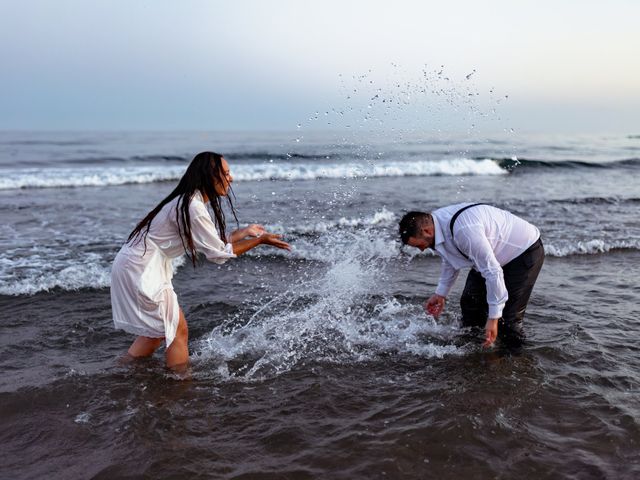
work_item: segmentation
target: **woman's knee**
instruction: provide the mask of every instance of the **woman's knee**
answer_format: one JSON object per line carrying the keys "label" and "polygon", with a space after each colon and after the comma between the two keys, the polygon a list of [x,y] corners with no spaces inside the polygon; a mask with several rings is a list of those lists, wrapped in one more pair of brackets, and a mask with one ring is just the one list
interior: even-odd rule
{"label": "woman's knee", "polygon": [[142,336],[138,336],[131,345],[128,350],[128,354],[132,357],[146,357],[152,355],[156,349],[160,346],[163,341],[163,338],[148,337]]}

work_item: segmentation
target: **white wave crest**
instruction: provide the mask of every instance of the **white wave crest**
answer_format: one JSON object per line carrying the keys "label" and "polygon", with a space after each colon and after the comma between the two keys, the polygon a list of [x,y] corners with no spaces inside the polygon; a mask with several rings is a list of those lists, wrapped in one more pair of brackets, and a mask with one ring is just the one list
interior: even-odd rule
{"label": "white wave crest", "polygon": [[[74,291],[86,288],[97,289],[110,287],[110,260],[99,254],[91,253],[85,255],[79,259],[72,258],[70,252],[57,253],[58,259],[48,258],[43,254],[36,254],[18,259],[0,258],[0,294],[12,296],[23,295],[33,295],[40,292],[46,292],[57,288],[67,291]],[[186,263],[186,256],[177,258],[173,262],[174,270]]]}
{"label": "white wave crest", "polygon": [[267,179],[288,180],[307,180],[327,178],[354,178],[453,175],[500,175],[509,173],[491,159],[477,160],[460,158],[435,161],[430,160],[416,161],[378,161],[366,163],[359,163],[349,162],[330,164],[317,164],[313,163],[299,164],[284,164],[268,163],[252,165],[243,165],[233,166],[234,177],[239,180],[263,180]]}
{"label": "white wave crest", "polygon": [[562,242],[545,244],[545,253],[550,256],[557,257],[566,257],[574,255],[588,255],[605,253],[620,249],[629,250],[627,249],[636,250],[640,249],[640,240],[626,240],[609,242],[601,239],[593,239],[588,241],[579,241],[575,243]]}
{"label": "white wave crest", "polygon": [[131,183],[148,183],[173,180],[179,179],[185,171],[185,167],[163,167],[123,167],[84,168],[34,169],[6,170],[0,179],[0,190],[28,188],[47,188],[119,185]]}
{"label": "white wave crest", "polygon": [[[340,163],[274,163],[232,164],[232,172],[236,181],[285,180],[310,180],[317,179],[418,176],[451,175],[500,175],[509,173],[491,159],[477,160],[462,158],[434,161],[396,161],[361,163],[350,162]],[[118,185],[134,183],[147,183],[176,180],[183,176],[186,166],[155,166],[101,167],[30,169],[11,169],[3,170],[0,180],[0,190],[28,188],[50,188]]]}
{"label": "white wave crest", "polygon": [[48,262],[44,259],[37,256],[30,258],[25,258],[19,261],[10,261],[6,258],[0,259],[0,295],[30,295],[58,288],[71,291],[86,288],[101,288],[108,287],[110,283],[110,269],[104,266],[99,255],[92,254],[80,261],[69,260],[69,264],[54,262]]}

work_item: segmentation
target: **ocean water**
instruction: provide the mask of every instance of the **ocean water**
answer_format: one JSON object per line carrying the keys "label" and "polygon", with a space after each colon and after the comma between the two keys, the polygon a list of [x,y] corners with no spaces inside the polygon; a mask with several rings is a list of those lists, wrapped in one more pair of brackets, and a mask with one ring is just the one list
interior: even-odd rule
{"label": "ocean water", "polygon": [[[638,306],[640,246],[640,137],[636,135],[531,136],[510,132],[495,137],[412,132],[404,135],[298,131],[289,133],[107,132],[0,132],[0,343],[1,478],[347,478],[638,478],[640,471],[640,310]],[[162,353],[132,365],[118,361],[134,338],[112,328],[108,276],[113,258],[135,223],[172,189],[195,153],[209,149],[225,154],[234,176],[235,203],[241,224],[258,222],[284,235],[294,248],[290,253],[262,247],[224,265],[178,263],[174,284],[189,324],[192,380],[181,382],[164,369]],[[458,300],[465,279],[462,274],[439,321],[425,315],[421,305],[438,284],[439,258],[399,247],[396,221],[409,209],[427,210],[463,201],[486,202],[512,211],[540,227],[548,255],[525,317],[529,342],[519,355],[480,348],[482,332],[460,329]]]}

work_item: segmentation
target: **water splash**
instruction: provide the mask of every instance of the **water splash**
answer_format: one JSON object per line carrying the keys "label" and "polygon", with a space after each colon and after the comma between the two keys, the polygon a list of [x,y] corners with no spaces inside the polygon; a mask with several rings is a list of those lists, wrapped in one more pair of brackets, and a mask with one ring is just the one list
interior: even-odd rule
{"label": "water splash", "polygon": [[386,284],[385,264],[397,255],[380,255],[380,247],[373,241],[378,234],[366,228],[356,233],[340,232],[340,239],[318,239],[334,245],[329,263],[315,276],[299,282],[266,303],[248,318],[235,318],[217,327],[205,338],[200,341],[193,358],[197,362],[206,364],[208,372],[213,372],[225,380],[261,380],[313,362],[344,363],[370,361],[391,354],[406,354],[428,357],[440,357],[460,351],[450,342],[457,329],[450,326],[437,325],[432,319],[426,317],[418,304],[405,304],[385,291]]}

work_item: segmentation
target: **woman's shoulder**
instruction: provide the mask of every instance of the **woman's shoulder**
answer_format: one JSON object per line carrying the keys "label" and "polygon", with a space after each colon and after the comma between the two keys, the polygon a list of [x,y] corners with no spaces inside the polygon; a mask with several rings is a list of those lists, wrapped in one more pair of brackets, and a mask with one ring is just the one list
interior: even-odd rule
{"label": "woman's shoulder", "polygon": [[208,214],[207,209],[200,192],[196,191],[196,193],[192,194],[190,198],[185,194],[178,195],[166,204],[162,209],[160,213],[164,216],[170,218],[174,218],[176,209],[182,210],[186,200],[189,204],[189,214],[192,216],[198,216],[204,214]]}
{"label": "woman's shoulder", "polygon": [[190,215],[194,216],[205,215],[209,215],[201,193],[197,189],[196,191],[189,200],[189,205]]}

